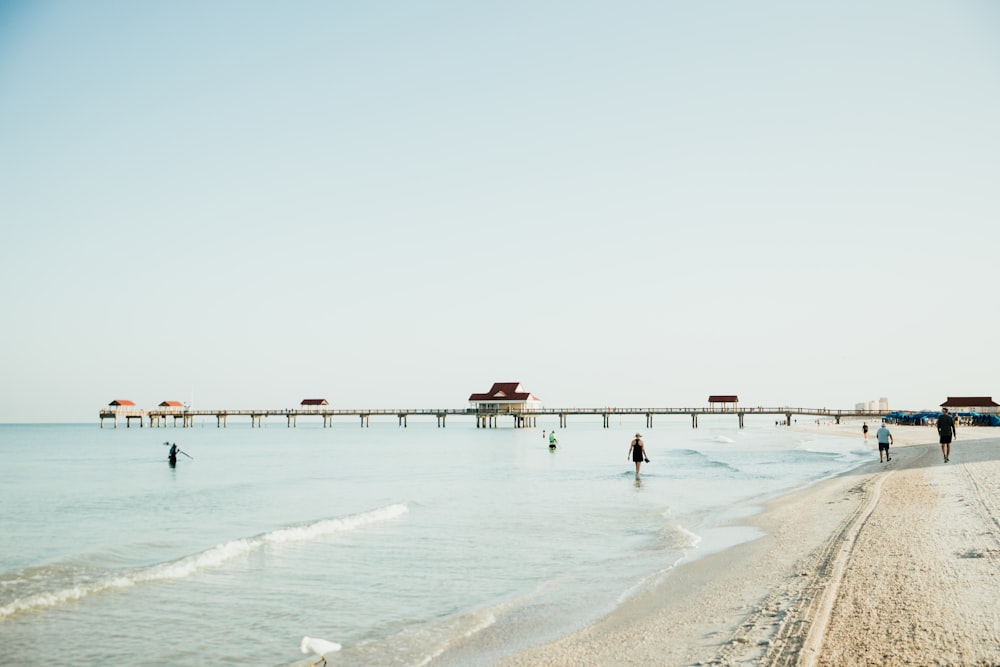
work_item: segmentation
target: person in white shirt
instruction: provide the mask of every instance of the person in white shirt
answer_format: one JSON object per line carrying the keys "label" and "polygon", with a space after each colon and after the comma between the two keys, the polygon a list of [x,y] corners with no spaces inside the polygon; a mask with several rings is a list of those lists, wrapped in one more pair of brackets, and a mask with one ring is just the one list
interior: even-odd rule
{"label": "person in white shirt", "polygon": [[889,448],[893,441],[893,438],[884,421],[881,426],[876,433],[878,444],[880,458],[880,462],[883,462],[883,451],[885,454],[885,460],[890,462]]}

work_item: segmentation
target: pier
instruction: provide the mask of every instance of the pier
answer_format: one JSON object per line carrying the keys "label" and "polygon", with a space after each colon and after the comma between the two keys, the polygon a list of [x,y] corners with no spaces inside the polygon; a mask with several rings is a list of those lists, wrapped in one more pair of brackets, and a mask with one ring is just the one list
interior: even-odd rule
{"label": "pier", "polygon": [[198,417],[214,419],[217,428],[225,428],[230,417],[249,419],[252,428],[263,427],[265,418],[272,417],[284,420],[288,428],[296,428],[299,418],[320,418],[324,428],[332,427],[335,419],[356,419],[362,428],[369,426],[371,417],[396,419],[400,427],[408,427],[408,417],[435,417],[438,428],[444,428],[448,417],[473,418],[477,428],[496,428],[502,418],[510,418],[515,428],[536,428],[538,417],[557,417],[559,428],[568,428],[570,416],[601,417],[603,428],[610,428],[613,416],[644,417],[646,428],[653,428],[654,416],[690,416],[692,428],[699,428],[699,417],[706,416],[727,415],[737,418],[740,429],[744,427],[744,420],[747,415],[765,415],[776,416],[786,425],[791,425],[795,416],[834,419],[839,425],[841,418],[861,418],[878,419],[884,416],[884,411],[793,407],[748,407],[726,406],[695,408],[620,408],[614,407],[592,408],[538,408],[526,411],[508,411],[479,408],[449,409],[335,409],[328,408],[205,410],[167,408],[143,409],[132,407],[101,410],[99,416],[101,429],[108,419],[116,429],[120,420],[129,428],[135,420],[140,428],[193,427]]}

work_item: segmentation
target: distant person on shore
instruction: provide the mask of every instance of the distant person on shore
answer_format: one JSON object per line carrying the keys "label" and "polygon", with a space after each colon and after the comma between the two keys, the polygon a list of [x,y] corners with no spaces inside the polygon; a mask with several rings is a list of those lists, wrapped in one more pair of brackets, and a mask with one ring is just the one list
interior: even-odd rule
{"label": "distant person on shore", "polygon": [[635,433],[635,439],[630,443],[629,456],[635,464],[635,478],[639,479],[641,463],[649,461],[644,448],[644,444],[639,433]]}
{"label": "distant person on shore", "polygon": [[948,408],[943,408],[941,416],[937,419],[937,425],[944,462],[949,462],[950,456],[950,449],[952,440],[957,438],[955,422],[949,413]]}
{"label": "distant person on shore", "polygon": [[549,446],[550,450],[552,449],[556,449],[557,445],[557,441],[554,429],[549,435]]}
{"label": "distant person on shore", "polygon": [[868,435],[869,429],[867,422],[865,421],[862,428],[863,433],[864,437],[864,441],[868,439]]}
{"label": "distant person on shore", "polygon": [[889,454],[889,447],[893,442],[893,438],[884,421],[881,426],[877,431],[876,436],[879,450],[880,462],[883,462],[883,451],[885,454],[885,461],[891,461],[891,457]]}

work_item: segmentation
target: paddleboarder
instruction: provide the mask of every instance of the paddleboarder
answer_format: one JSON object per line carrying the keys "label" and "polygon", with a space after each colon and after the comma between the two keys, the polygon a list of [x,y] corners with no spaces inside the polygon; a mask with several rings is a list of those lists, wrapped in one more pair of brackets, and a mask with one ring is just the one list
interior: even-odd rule
{"label": "paddleboarder", "polygon": [[168,455],[168,461],[170,466],[172,467],[176,466],[178,449],[175,443],[173,443],[170,448]]}

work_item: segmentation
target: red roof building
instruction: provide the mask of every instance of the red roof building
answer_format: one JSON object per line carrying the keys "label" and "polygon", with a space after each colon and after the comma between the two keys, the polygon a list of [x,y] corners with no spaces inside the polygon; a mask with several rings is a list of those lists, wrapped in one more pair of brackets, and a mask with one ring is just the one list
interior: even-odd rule
{"label": "red roof building", "polygon": [[123,399],[116,399],[109,403],[109,406],[114,407],[135,407],[136,404],[132,401]]}
{"label": "red roof building", "polygon": [[480,411],[487,411],[505,414],[512,414],[531,411],[541,407],[541,401],[536,396],[524,390],[519,382],[499,382],[494,384],[488,392],[471,394],[469,400],[472,407]]}
{"label": "red roof building", "polygon": [[168,408],[183,408],[183,403],[179,401],[162,401],[159,405],[159,407]]}
{"label": "red roof building", "polygon": [[328,399],[303,399],[300,404],[302,406],[322,406],[329,405]]}
{"label": "red roof building", "polygon": [[739,400],[737,395],[710,395],[708,399],[709,404],[718,403],[736,404]]}
{"label": "red roof building", "polygon": [[949,396],[947,400],[939,405],[953,410],[956,409],[979,412],[997,414],[1000,404],[996,403],[990,396],[976,397],[953,397]]}

